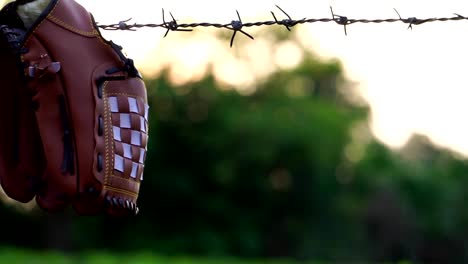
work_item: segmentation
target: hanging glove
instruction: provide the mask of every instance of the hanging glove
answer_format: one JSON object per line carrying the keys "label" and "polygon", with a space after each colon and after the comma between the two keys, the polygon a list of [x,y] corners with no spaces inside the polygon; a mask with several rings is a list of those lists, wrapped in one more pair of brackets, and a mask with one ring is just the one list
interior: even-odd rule
{"label": "hanging glove", "polygon": [[[52,0],[28,29],[23,21],[26,32],[19,46],[20,75],[25,81],[22,94],[26,95],[34,107],[34,115],[44,158],[44,171],[40,175],[36,198],[39,207],[50,212],[63,210],[70,203],[79,215],[93,215],[103,212],[110,215],[125,215],[138,213],[137,200],[144,170],[148,138],[148,116],[149,110],[145,84],[133,61],[125,56],[118,45],[103,38],[91,14],[82,6],[73,0]],[[18,17],[20,3],[12,2],[7,11],[17,13],[8,16]],[[4,173],[0,177],[7,178]]]}

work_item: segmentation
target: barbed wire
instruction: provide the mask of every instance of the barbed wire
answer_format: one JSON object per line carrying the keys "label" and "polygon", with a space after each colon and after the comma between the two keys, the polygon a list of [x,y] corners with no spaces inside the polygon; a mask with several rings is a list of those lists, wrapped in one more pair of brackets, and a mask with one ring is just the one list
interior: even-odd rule
{"label": "barbed wire", "polygon": [[284,26],[289,32],[295,25],[310,23],[326,23],[333,22],[344,27],[344,32],[347,36],[347,26],[358,23],[368,24],[373,23],[393,23],[400,22],[408,25],[408,29],[412,29],[414,25],[419,25],[431,22],[440,22],[453,21],[468,20],[468,18],[456,13],[451,17],[429,18],[419,19],[415,17],[402,18],[396,9],[394,9],[399,18],[377,19],[352,19],[345,16],[335,14],[332,7],[330,7],[331,17],[327,18],[303,18],[298,20],[292,19],[290,15],[276,4],[276,7],[287,17],[279,21],[273,11],[270,12],[274,20],[243,23],[239,11],[236,10],[238,20],[233,20],[229,23],[212,23],[208,22],[196,23],[185,23],[179,24],[170,11],[171,20],[167,22],[165,16],[166,12],[162,8],[162,15],[163,21],[159,24],[136,24],[138,23],[129,24],[130,19],[125,20],[118,23],[105,25],[98,25],[98,27],[104,30],[120,30],[135,31],[142,28],[162,28],[166,29],[165,38],[170,31],[182,31],[187,32],[199,27],[211,27],[233,31],[230,43],[231,48],[238,32],[243,34],[253,40],[255,38],[243,29],[250,27],[270,26],[277,25]]}

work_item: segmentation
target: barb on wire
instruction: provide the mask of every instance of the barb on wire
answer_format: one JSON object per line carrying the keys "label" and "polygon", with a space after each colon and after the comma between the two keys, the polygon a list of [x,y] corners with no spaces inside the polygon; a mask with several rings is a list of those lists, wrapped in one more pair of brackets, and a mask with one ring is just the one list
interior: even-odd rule
{"label": "barb on wire", "polygon": [[239,20],[233,20],[230,25],[230,27],[228,26],[225,27],[233,31],[233,34],[231,38],[230,45],[232,48],[237,32],[241,32],[242,33],[248,37],[253,40],[254,39],[251,35],[241,29],[245,26],[244,25],[242,22],[242,20],[238,11],[236,9],[237,15]]}
{"label": "barb on wire", "polygon": [[456,13],[453,14],[455,15],[459,18],[461,19],[459,20],[468,20],[468,17],[466,17]]}
{"label": "barb on wire", "polygon": [[280,21],[277,19],[273,11],[271,11],[271,13],[277,25],[284,25],[288,31],[291,31],[291,28],[298,24],[298,21],[293,20],[290,15],[277,5],[276,6],[283,14],[287,16],[287,19],[284,19]]}
{"label": "barb on wire", "polygon": [[162,13],[163,23],[164,26],[167,30],[164,36],[165,37],[167,36],[170,31],[183,31],[187,32],[189,31],[193,31],[193,29],[179,29],[179,26],[176,20],[170,11],[169,13],[172,19],[172,21],[168,22],[166,22],[165,17],[165,13],[164,9],[162,9]]}
{"label": "barb on wire", "polygon": [[118,30],[123,30],[136,31],[136,30],[130,27],[127,23],[128,22],[133,18],[129,18],[129,19],[121,21],[118,24]]}
{"label": "barb on wire", "polygon": [[422,23],[422,20],[420,20],[415,17],[410,17],[406,19],[402,19],[402,18],[396,8],[394,8],[395,11],[399,17],[400,20],[404,23],[405,23],[409,24],[408,29],[409,29],[413,30],[412,25],[417,25]]}
{"label": "barb on wire", "polygon": [[127,24],[132,18],[131,18],[124,20],[117,23],[116,24],[104,25],[98,26],[101,28],[105,30],[121,30],[136,31],[136,29],[134,29],[135,25],[131,25]]}
{"label": "barb on wire", "polygon": [[356,23],[351,21],[345,16],[343,16],[334,14],[333,9],[330,5],[331,15],[332,13],[332,18],[337,24],[342,25],[344,26],[344,30],[346,37],[347,35],[347,28],[346,26],[352,23]]}
{"label": "barb on wire", "polygon": [[102,25],[97,26],[104,30],[118,30],[135,31],[138,29],[146,27],[153,28],[163,28],[167,30],[163,37],[166,37],[170,31],[192,31],[196,28],[201,27],[212,27],[222,29],[227,29],[233,31],[230,43],[231,48],[238,32],[242,33],[251,39],[255,38],[244,30],[245,27],[254,27],[278,25],[283,26],[289,31],[295,26],[301,24],[322,22],[325,23],[332,22],[344,27],[345,34],[347,37],[347,28],[350,24],[359,23],[368,24],[373,23],[377,24],[382,23],[392,23],[401,22],[408,25],[408,29],[413,29],[413,25],[419,25],[430,22],[438,22],[453,21],[468,20],[468,18],[456,13],[451,17],[431,18],[419,19],[415,17],[402,18],[396,8],[393,8],[399,18],[377,19],[351,19],[345,16],[335,14],[332,7],[330,5],[331,18],[305,18],[298,20],[292,19],[288,13],[276,4],[276,6],[287,18],[279,20],[272,11],[273,21],[262,21],[243,23],[238,11],[236,9],[238,20],[233,20],[229,23],[213,23],[205,22],[201,23],[179,24],[169,11],[172,20],[167,22],[165,19],[165,12],[162,8],[163,23],[159,24],[127,24],[131,19],[124,20],[114,24]]}

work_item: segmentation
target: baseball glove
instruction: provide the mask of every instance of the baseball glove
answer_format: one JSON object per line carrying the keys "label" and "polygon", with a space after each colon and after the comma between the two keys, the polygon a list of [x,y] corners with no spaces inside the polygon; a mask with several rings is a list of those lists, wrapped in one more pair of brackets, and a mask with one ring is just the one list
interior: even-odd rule
{"label": "baseball glove", "polygon": [[[133,62],[122,53],[120,46],[103,38],[91,14],[82,6],[73,0],[52,0],[31,25],[18,23],[18,11],[20,6],[31,1],[13,2],[3,8],[4,16],[15,22],[4,25],[8,30],[25,32],[18,43],[13,56],[20,69],[19,79],[23,81],[12,87],[11,97],[21,98],[19,102],[33,106],[33,111],[22,105],[10,106],[10,113],[16,111],[33,121],[23,118],[17,128],[26,132],[17,134],[23,145],[13,146],[14,150],[19,149],[20,164],[25,163],[31,168],[31,172],[18,171],[21,176],[16,178],[4,168],[0,175],[3,188],[13,190],[21,190],[24,201],[31,197],[29,179],[34,178],[32,186],[39,207],[50,212],[60,211],[70,204],[79,215],[93,215],[103,212],[110,215],[125,215],[138,213],[137,200],[143,175],[148,139],[148,119],[149,109],[145,85]],[[3,132],[6,138],[1,150],[13,147],[5,143],[12,132]],[[13,117],[9,120],[13,124],[18,121]],[[40,159],[34,160],[36,154]]]}

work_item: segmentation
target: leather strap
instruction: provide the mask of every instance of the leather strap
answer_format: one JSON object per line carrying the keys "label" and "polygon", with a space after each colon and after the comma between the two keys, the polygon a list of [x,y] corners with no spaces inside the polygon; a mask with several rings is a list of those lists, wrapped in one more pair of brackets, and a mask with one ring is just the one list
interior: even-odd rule
{"label": "leather strap", "polygon": [[[139,72],[136,68],[132,59],[128,58],[124,55],[122,51],[122,47],[118,45],[111,41],[108,42],[124,63],[123,69],[120,69],[128,73],[129,77],[137,77],[142,78],[140,73]],[[113,69],[109,69],[109,71],[115,70]]]}

